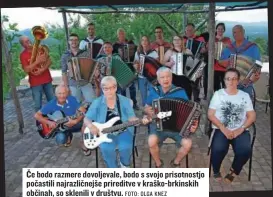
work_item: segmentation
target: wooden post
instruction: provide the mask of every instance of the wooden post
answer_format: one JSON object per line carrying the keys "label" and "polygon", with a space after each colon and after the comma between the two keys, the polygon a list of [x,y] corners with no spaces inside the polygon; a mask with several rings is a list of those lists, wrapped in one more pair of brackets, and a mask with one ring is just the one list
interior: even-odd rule
{"label": "wooden post", "polygon": [[67,49],[71,48],[69,46],[69,34],[67,20],[66,13],[63,9],[62,12],[62,13],[64,25],[66,37],[67,43]]}
{"label": "wooden post", "polygon": [[209,126],[209,122],[207,120],[207,114],[209,103],[213,95],[214,91],[214,68],[215,50],[215,4],[214,2],[210,2],[209,5],[209,22],[208,26],[209,32],[209,42],[208,49],[209,47],[208,56],[208,82],[207,97],[207,101],[205,105],[206,112],[205,117],[205,127],[204,125],[205,133],[207,134]]}
{"label": "wooden post", "polygon": [[11,89],[13,99],[17,115],[17,120],[19,124],[19,133],[22,134],[23,134],[24,122],[20,104],[17,94],[16,86],[14,78],[12,66],[12,62],[11,55],[6,42],[3,26],[3,22],[1,25],[1,33],[2,31],[1,38],[2,48],[4,53],[3,57],[4,59],[6,71]]}

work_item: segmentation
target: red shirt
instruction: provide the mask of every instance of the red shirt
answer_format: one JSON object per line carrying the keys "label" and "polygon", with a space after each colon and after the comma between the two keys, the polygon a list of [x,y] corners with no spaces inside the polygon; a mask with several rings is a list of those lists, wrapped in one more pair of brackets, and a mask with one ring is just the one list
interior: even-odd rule
{"label": "red shirt", "polygon": [[173,46],[169,43],[164,41],[162,45],[161,45],[155,41],[152,43],[151,44],[151,49],[155,50],[157,48],[160,46],[164,46],[164,48],[167,47],[165,48],[170,48]]}
{"label": "red shirt", "polygon": [[[226,71],[226,68],[222,66],[218,63],[218,60],[215,60],[214,69],[216,71],[224,71],[222,72]],[[231,39],[229,37],[225,37],[220,41],[222,41],[224,45],[231,45],[232,43]],[[215,36],[215,42],[218,42],[219,41]]]}
{"label": "red shirt", "polygon": [[[37,76],[34,75],[30,73],[28,73],[29,77],[29,81],[30,87],[36,86],[52,82],[52,78],[49,69],[46,69],[43,73]],[[27,67],[30,63],[31,55],[33,53],[27,50],[24,50],[20,55],[20,60],[23,68]]]}

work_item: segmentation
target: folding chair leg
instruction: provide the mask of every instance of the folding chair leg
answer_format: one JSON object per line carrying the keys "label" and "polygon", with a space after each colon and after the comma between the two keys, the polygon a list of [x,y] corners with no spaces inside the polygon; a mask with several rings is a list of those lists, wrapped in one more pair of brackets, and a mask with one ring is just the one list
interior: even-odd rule
{"label": "folding chair leg", "polygon": [[152,157],[150,153],[149,154],[149,168],[151,168],[151,166],[152,160],[151,162],[152,158]]}
{"label": "folding chair leg", "polygon": [[138,156],[138,150],[136,145],[135,147],[135,151],[137,158]]}
{"label": "folding chair leg", "polygon": [[212,168],[211,164],[211,159],[212,161],[211,156],[210,154],[209,168],[209,177],[211,177],[211,166]]}
{"label": "folding chair leg", "polygon": [[96,148],[95,152],[96,150],[96,167],[97,169],[99,165],[98,164],[98,148]]}
{"label": "folding chair leg", "polygon": [[186,156],[186,168],[189,168],[189,164],[187,163],[189,162],[188,159],[188,153]]}
{"label": "folding chair leg", "polygon": [[251,179],[252,163],[252,151],[251,153],[249,163],[249,168],[248,181],[252,180]]}

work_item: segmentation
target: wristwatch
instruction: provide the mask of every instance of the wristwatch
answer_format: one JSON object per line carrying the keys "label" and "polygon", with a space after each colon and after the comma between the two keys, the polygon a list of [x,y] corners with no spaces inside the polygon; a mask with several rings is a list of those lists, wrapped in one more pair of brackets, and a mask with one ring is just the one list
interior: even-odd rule
{"label": "wristwatch", "polygon": [[245,130],[247,128],[245,127],[247,126],[243,125],[240,127],[243,128]]}

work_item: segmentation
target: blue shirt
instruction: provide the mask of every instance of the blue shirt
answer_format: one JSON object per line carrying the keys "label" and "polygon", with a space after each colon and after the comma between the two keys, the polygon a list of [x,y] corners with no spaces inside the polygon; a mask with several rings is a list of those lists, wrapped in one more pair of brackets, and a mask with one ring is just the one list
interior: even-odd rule
{"label": "blue shirt", "polygon": [[[104,95],[102,95],[93,101],[86,114],[86,118],[88,118],[88,119],[98,123],[105,123],[106,119],[107,111],[107,106],[106,99]],[[130,99],[119,94],[117,94],[119,99],[120,105],[121,117],[122,115],[121,119],[123,123],[128,122],[129,119],[136,116],[133,109],[132,104]],[[127,130],[133,135],[134,132],[133,127],[128,127]],[[117,104],[115,106],[115,111],[118,111]]]}
{"label": "blue shirt", "polygon": [[40,110],[43,115],[49,114],[53,113],[57,111],[63,111],[66,116],[70,116],[75,115],[77,110],[80,106],[80,104],[79,104],[74,96],[68,96],[65,104],[63,105],[58,104],[57,99],[56,97],[50,101],[45,105]]}
{"label": "blue shirt", "polygon": [[[165,95],[164,93],[161,86],[158,86],[159,90],[159,95],[158,92],[153,88],[151,89],[150,94],[146,101],[146,104],[150,106],[152,106],[153,99],[154,100],[160,98],[181,98],[187,100],[189,100],[187,95],[184,89],[183,89],[169,93],[168,91]],[[177,87],[175,85],[174,86],[173,84],[170,90],[171,90]]]}
{"label": "blue shirt", "polygon": [[257,45],[255,44],[249,47],[247,50],[243,51],[242,51],[245,47],[246,45],[250,43],[249,41],[245,39],[242,44],[241,46],[237,47],[236,46],[235,42],[232,43],[233,48],[235,48],[235,51],[231,51],[230,48],[226,47],[223,51],[221,56],[221,60],[225,60],[229,58],[231,54],[237,53],[238,54],[244,55],[260,61],[261,59],[259,49]]}

